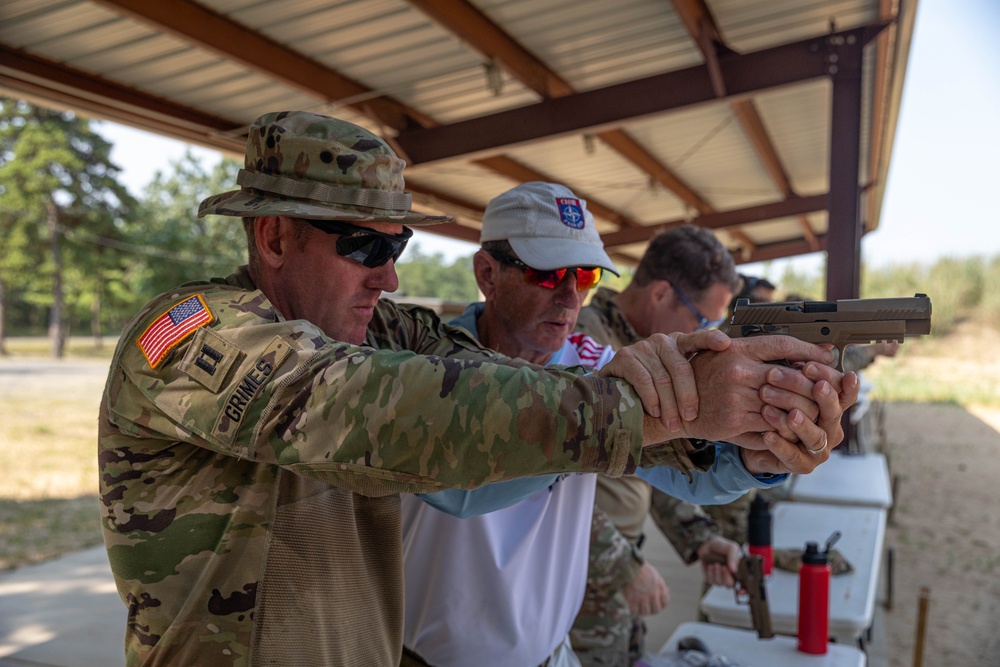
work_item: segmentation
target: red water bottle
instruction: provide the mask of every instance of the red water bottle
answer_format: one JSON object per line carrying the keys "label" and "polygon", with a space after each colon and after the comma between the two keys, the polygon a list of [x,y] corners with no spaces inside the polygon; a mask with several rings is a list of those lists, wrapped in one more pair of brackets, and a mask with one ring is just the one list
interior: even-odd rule
{"label": "red water bottle", "polygon": [[748,532],[747,536],[748,552],[752,555],[762,556],[764,576],[768,576],[772,574],[773,564],[772,533],[772,517],[769,507],[770,503],[758,493],[751,503],[748,515]]}
{"label": "red water bottle", "polygon": [[820,551],[817,542],[807,542],[799,572],[798,629],[798,651],[818,655],[827,653],[829,637],[829,591],[831,571],[829,563],[829,552],[833,544],[840,536],[839,530],[833,534],[827,542],[824,551]]}

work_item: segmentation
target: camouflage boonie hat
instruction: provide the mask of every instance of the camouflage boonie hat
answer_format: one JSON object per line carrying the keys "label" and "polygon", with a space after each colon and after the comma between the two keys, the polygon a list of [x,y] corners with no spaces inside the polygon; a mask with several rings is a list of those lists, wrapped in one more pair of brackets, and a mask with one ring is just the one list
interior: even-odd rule
{"label": "camouflage boonie hat", "polygon": [[265,113],[250,126],[245,157],[245,167],[238,172],[237,183],[242,189],[212,196],[200,203],[198,217],[210,214],[242,217],[287,216],[308,219],[405,223],[414,227],[452,221],[451,216],[430,216],[411,211],[412,197],[405,192],[402,171],[405,164],[380,137],[357,125],[330,117],[303,111]]}

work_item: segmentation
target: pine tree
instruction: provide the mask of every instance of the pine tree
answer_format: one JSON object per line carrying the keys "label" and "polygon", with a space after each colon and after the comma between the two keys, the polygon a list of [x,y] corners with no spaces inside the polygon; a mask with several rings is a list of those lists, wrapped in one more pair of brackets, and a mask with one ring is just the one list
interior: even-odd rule
{"label": "pine tree", "polygon": [[48,326],[53,356],[62,358],[68,333],[67,304],[89,303],[99,330],[101,296],[108,278],[124,271],[124,258],[106,248],[78,242],[78,235],[108,239],[123,238],[136,203],[117,178],[120,169],[110,161],[111,144],[91,128],[90,121],[73,113],[36,107],[24,101],[0,98],[0,232],[3,236],[4,253],[0,256],[0,344],[6,332],[6,316],[15,295],[28,304],[48,309]]}

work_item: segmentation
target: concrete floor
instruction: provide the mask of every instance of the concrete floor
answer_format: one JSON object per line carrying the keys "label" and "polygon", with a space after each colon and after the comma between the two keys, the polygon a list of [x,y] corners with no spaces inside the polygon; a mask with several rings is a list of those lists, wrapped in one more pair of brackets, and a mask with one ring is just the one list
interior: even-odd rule
{"label": "concrete floor", "polygon": [[124,634],[125,608],[114,585],[104,546],[98,546],[38,565],[28,566],[0,574],[0,667],[124,667]]}
{"label": "concrete floor", "polygon": [[[124,665],[123,649],[125,610],[114,586],[104,547],[99,546],[39,565],[27,566],[0,574],[0,667],[119,667]],[[684,622],[697,620],[702,578],[699,566],[685,566],[669,544],[652,524],[648,523],[644,551],[648,559],[661,571],[671,590],[671,605],[662,613],[648,619],[647,649],[654,650],[662,647],[676,627]],[[876,618],[874,640],[869,646],[869,667],[884,665],[884,652],[878,640],[879,619]]]}
{"label": "concrete floor", "polygon": [[[115,667],[125,665],[123,652],[125,609],[114,586],[104,548],[99,546],[38,565],[28,566],[0,574],[0,667]],[[654,527],[645,548],[649,560],[663,571],[671,589],[672,603],[666,612],[649,619],[649,647],[660,647],[677,625],[686,620],[696,620],[701,581],[698,569],[685,567]]]}

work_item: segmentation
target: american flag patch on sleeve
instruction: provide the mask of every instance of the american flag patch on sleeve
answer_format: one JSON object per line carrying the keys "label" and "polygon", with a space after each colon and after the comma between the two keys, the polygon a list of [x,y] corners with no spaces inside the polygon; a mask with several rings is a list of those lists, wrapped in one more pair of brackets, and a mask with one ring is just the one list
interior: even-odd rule
{"label": "american flag patch on sleeve", "polygon": [[177,304],[154,320],[137,340],[137,344],[142,351],[151,368],[156,368],[170,351],[201,326],[212,322],[214,318],[199,293]]}

